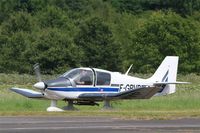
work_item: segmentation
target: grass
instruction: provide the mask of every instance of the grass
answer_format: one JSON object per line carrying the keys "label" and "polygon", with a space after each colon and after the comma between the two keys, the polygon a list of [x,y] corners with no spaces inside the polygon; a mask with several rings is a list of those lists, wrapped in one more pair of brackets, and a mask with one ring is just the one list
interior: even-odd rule
{"label": "grass", "polygon": [[[58,113],[47,113],[46,109],[50,104],[50,100],[41,100],[29,99],[12,92],[8,89],[15,86],[16,87],[28,88],[35,89],[31,86],[36,82],[35,76],[28,75],[8,74],[0,74],[0,116],[13,116],[18,115],[22,116],[31,115],[39,115],[43,116],[45,115],[50,116],[54,115],[61,116],[108,116],[121,118],[128,119],[167,119],[191,117],[200,117],[200,86],[199,79],[200,81],[200,76],[195,74],[185,75],[179,75],[178,78],[179,81],[185,81],[192,82],[192,84],[186,85],[177,85],[177,92],[171,95],[164,96],[160,97],[154,97],[150,99],[146,100],[130,100],[114,101],[112,102],[113,110],[102,110],[102,102],[99,107],[97,106],[76,106],[80,111],[69,111]],[[59,101],[57,106],[62,107],[67,105],[63,101]],[[51,79],[57,76],[51,76],[47,75],[42,78],[47,79]],[[137,74],[137,76],[144,77],[148,77],[148,75],[141,75]]]}

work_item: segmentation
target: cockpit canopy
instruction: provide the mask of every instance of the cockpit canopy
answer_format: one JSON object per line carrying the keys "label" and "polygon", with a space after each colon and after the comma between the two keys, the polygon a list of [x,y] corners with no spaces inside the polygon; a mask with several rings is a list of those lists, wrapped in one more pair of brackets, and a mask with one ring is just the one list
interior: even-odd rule
{"label": "cockpit canopy", "polygon": [[72,79],[75,83],[77,85],[101,85],[99,86],[105,85],[103,86],[108,85],[106,86],[110,85],[111,77],[110,73],[97,70],[96,71],[90,68],[75,68],[77,69],[73,69],[63,74],[62,77],[68,78]]}
{"label": "cockpit canopy", "polygon": [[63,74],[63,77],[72,79],[76,84],[77,85],[92,85],[93,83],[93,79],[94,79],[92,70],[85,69],[81,69],[77,68],[78,69],[73,69]]}

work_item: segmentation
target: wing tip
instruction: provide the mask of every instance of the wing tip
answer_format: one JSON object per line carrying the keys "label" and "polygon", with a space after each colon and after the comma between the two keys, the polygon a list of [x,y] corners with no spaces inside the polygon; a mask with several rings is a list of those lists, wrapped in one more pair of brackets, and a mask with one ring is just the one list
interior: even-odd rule
{"label": "wing tip", "polygon": [[39,92],[38,92],[28,89],[21,88],[13,87],[9,89],[14,92],[29,98],[44,98],[43,94]]}

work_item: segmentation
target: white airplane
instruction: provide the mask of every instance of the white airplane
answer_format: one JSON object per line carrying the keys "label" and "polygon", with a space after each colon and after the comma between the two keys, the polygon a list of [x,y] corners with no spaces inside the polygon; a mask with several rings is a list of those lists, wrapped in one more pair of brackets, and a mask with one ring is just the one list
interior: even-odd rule
{"label": "white airplane", "polygon": [[[104,101],[104,107],[107,108],[111,107],[110,102],[111,100],[128,99],[148,99],[154,96],[160,96],[170,94],[176,92],[176,84],[184,84],[189,82],[176,82],[178,62],[178,56],[167,56],[163,61],[156,71],[153,76],[147,79],[143,79],[135,77],[129,76],[128,74],[132,66],[131,65],[125,74],[117,72],[113,72],[100,69],[92,68],[76,68],[69,71],[58,77],[57,79],[44,81],[41,80],[40,76],[39,65],[35,66],[36,74],[39,80],[39,82],[34,85],[35,88],[40,90],[40,92],[34,91],[29,89],[17,88],[13,87],[11,90],[24,96],[29,98],[42,99],[51,99],[51,106],[47,108],[47,111],[58,111],[71,110],[75,109],[73,105],[98,105],[97,101]],[[62,109],[57,107],[57,100],[63,100],[68,102],[68,106],[67,106]]]}

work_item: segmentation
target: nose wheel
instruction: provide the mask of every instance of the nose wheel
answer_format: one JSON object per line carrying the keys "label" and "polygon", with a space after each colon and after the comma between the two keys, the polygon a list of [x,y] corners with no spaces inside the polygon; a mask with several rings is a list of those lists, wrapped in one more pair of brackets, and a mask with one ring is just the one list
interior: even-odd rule
{"label": "nose wheel", "polygon": [[51,104],[50,107],[47,108],[47,111],[50,112],[60,112],[64,111],[64,110],[57,107],[57,100],[51,100]]}

